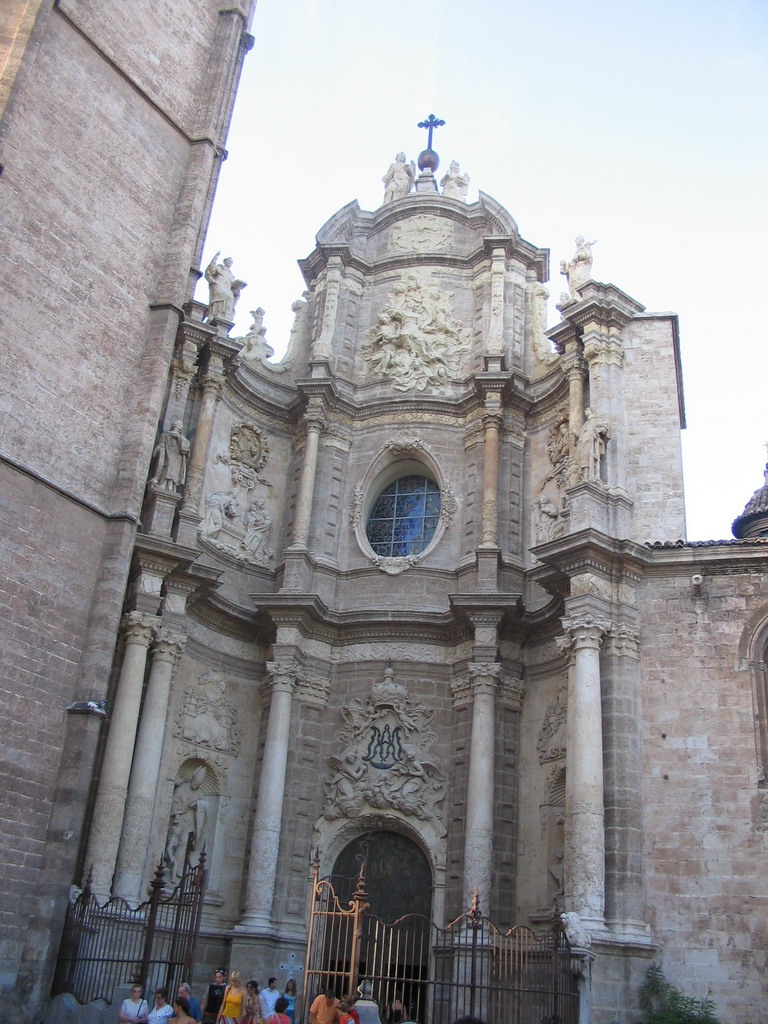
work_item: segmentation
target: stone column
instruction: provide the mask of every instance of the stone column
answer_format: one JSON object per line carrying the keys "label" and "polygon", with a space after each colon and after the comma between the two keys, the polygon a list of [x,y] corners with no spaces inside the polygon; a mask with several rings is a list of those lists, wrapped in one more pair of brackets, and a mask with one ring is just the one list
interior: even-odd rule
{"label": "stone column", "polygon": [[129,900],[139,901],[144,898],[145,870],[166,725],[167,710],[173,672],[183,650],[185,638],[182,634],[161,629],[153,646],[151,666],[133,759],[113,891]]}
{"label": "stone column", "polygon": [[562,619],[566,635],[557,641],[570,655],[568,688],[565,859],[564,866],[566,909],[578,913],[588,930],[605,931],[605,849],[603,759],[600,658],[602,640],[610,628],[610,623],[588,613]]}
{"label": "stone column", "polygon": [[292,547],[305,549],[308,544],[320,435],[325,425],[325,418],[321,406],[311,401],[306,414],[306,444],[296,503],[296,508],[293,529]]}
{"label": "stone column", "polygon": [[245,913],[238,927],[242,930],[270,930],[272,909],[280,839],[293,692],[300,678],[300,668],[294,663],[269,662],[267,666],[272,693],[251,842],[249,873],[246,884]]}
{"label": "stone column", "polygon": [[102,770],[93,813],[85,865],[93,874],[92,886],[95,893],[100,896],[109,895],[118,853],[143,686],[149,646],[160,621],[156,616],[137,612],[131,612],[124,616],[122,623],[125,640],[125,649],[104,753]]}
{"label": "stone column", "polygon": [[495,753],[495,700],[503,667],[497,663],[472,662],[469,666],[469,677],[473,698],[472,726],[467,790],[463,893],[464,909],[468,908],[477,890],[481,910],[487,914],[490,904],[493,852],[493,820]]}
{"label": "stone column", "polygon": [[[500,408],[490,408],[487,399],[487,410],[484,416],[484,454],[483,477],[482,531],[481,548],[498,548],[498,523],[499,513],[498,500],[499,478],[499,444],[502,413]],[[499,399],[498,394],[494,394],[495,399]]]}
{"label": "stone column", "polygon": [[197,540],[196,533],[200,520],[200,502],[217,404],[224,380],[222,356],[212,353],[206,370],[201,382],[202,392],[201,404],[195,433],[190,454],[183,503],[180,513],[179,542],[194,546]]}

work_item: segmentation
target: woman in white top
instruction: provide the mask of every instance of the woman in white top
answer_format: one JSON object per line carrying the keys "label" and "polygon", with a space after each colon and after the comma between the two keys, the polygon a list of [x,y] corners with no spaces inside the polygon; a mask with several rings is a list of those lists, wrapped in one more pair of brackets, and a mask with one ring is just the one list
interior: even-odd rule
{"label": "woman in white top", "polygon": [[167,988],[158,988],[155,993],[155,1006],[150,1012],[148,1018],[148,1024],[163,1024],[174,1014],[173,1006],[169,1004],[167,1000],[168,992]]}
{"label": "woman in white top", "polygon": [[123,1024],[147,1024],[149,1010],[147,1002],[143,997],[143,991],[142,986],[137,984],[132,986],[130,998],[124,1000],[121,1007],[117,1020]]}

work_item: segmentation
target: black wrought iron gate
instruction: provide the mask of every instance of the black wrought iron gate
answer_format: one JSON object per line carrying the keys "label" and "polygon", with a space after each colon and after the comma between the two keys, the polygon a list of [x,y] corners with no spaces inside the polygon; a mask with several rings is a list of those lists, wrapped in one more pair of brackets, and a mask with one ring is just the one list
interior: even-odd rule
{"label": "black wrought iron gate", "polygon": [[404,1017],[425,1024],[449,1024],[463,1015],[477,1016],[488,1024],[577,1024],[579,1014],[578,967],[559,923],[540,938],[528,927],[516,927],[502,933],[480,913],[477,905],[442,929],[421,915],[407,915],[389,925],[367,911],[364,866],[360,872],[357,888],[347,908],[342,907],[329,881],[319,879],[315,866],[307,952],[305,993],[308,1001],[329,985],[340,995],[357,991],[361,982],[380,1009],[382,1021],[387,1019],[388,1008],[398,999],[405,1009]]}
{"label": "black wrought iron gate", "polygon": [[161,986],[174,993],[180,983],[189,979],[199,927],[205,887],[205,854],[203,850],[197,865],[190,865],[188,852],[183,876],[172,891],[166,891],[162,866],[158,868],[150,889],[150,899],[134,908],[121,898],[115,896],[102,905],[90,891],[90,880],[68,907],[51,996],[69,992],[82,1004],[101,998],[110,1003],[116,986],[140,982],[147,993]]}

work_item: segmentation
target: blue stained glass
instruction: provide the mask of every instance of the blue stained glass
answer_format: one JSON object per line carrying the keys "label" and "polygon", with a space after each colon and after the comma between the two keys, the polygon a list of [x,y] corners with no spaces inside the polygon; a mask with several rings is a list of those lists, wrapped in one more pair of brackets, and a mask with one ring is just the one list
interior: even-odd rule
{"label": "blue stained glass", "polygon": [[438,524],[441,505],[439,487],[432,481],[423,476],[409,475],[399,479],[384,489],[373,504],[366,528],[367,537],[375,553],[384,557],[400,557],[417,554],[426,548],[431,541]]}

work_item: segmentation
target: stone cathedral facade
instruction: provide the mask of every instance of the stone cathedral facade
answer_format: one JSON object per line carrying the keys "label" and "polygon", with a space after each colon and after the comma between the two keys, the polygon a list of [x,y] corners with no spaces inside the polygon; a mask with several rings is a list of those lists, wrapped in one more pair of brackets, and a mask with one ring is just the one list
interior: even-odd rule
{"label": "stone cathedral facade", "polygon": [[[546,927],[561,909],[578,914],[593,950],[591,1020],[636,1020],[638,986],[653,961],[688,995],[713,995],[722,1018],[746,1024],[761,1016],[767,973],[765,931],[768,588],[768,489],[759,490],[734,525],[735,540],[686,544],[680,440],[684,419],[677,319],[593,278],[590,247],[579,238],[556,326],[547,328],[549,252],[524,238],[511,214],[484,192],[469,204],[456,165],[442,188],[427,167],[417,179],[396,159],[381,207],[365,212],[354,201],[329,218],[301,267],[306,281],[284,359],[270,360],[259,311],[247,336],[232,336],[232,265],[210,264],[211,305],[190,300],[240,62],[248,45],[246,9],[197,3],[198,34],[176,39],[187,75],[166,91],[88,6],[73,0],[39,12],[6,107],[5,162],[29,264],[16,272],[11,300],[20,346],[36,335],[38,356],[10,399],[3,463],[9,592],[4,837],[4,993],[42,1007],[47,993],[35,967],[54,963],[67,890],[92,868],[95,891],[141,900],[158,862],[177,875],[189,831],[210,865],[195,985],[220,964],[283,983],[304,956],[310,861],[326,876],[341,876],[365,841],[385,879],[401,874],[419,881],[405,896],[442,924],[466,910],[473,895],[498,926]],[[21,173],[37,142],[23,118],[74,67],[92,84],[122,68],[104,95],[132,112],[156,143],[144,173],[154,212],[126,185],[128,253],[112,248],[89,277],[97,295],[50,290],[36,319],[22,312],[38,285],[32,257],[44,250],[29,210],[42,172]],[[137,18],[151,54],[163,4]],[[58,227],[45,244],[63,247],[65,212],[43,196]],[[39,887],[26,934],[18,886]],[[72,310],[66,341],[52,327],[55,301]],[[88,261],[105,241],[73,226]],[[110,202],[95,236],[125,210]],[[393,883],[378,908],[400,912]],[[32,760],[27,739],[47,754]]]}

